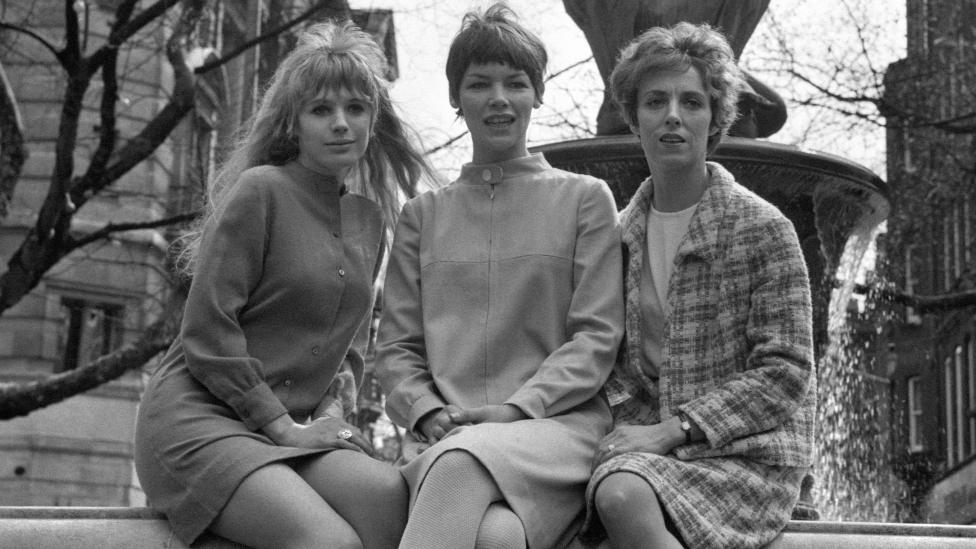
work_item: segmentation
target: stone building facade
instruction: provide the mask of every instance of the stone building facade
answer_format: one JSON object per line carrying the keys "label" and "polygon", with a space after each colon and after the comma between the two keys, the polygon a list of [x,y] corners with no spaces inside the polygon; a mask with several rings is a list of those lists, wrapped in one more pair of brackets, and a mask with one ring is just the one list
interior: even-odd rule
{"label": "stone building facade", "polygon": [[[972,290],[976,285],[976,87],[976,0],[907,0],[907,57],[889,66],[885,79],[884,113],[887,118],[887,172],[892,195],[892,210],[881,248],[887,260],[887,274],[897,287],[917,295],[938,295]],[[913,490],[912,520],[966,524],[976,523],[976,316],[972,307],[925,311],[901,306],[887,324],[887,360],[893,398],[894,458],[899,474]]]}

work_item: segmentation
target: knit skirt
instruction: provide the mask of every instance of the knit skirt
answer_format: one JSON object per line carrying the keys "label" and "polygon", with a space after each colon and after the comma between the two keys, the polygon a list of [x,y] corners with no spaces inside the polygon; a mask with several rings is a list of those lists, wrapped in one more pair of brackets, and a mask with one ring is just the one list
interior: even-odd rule
{"label": "knit skirt", "polygon": [[431,466],[441,454],[451,450],[463,450],[473,455],[489,472],[509,506],[522,521],[529,549],[546,549],[562,547],[576,534],[583,520],[584,494],[597,444],[610,428],[610,413],[605,401],[597,397],[565,414],[543,419],[530,419],[507,423],[489,423],[460,427],[431,447],[409,437],[404,446],[404,464],[400,469],[409,486],[412,507],[419,489]]}

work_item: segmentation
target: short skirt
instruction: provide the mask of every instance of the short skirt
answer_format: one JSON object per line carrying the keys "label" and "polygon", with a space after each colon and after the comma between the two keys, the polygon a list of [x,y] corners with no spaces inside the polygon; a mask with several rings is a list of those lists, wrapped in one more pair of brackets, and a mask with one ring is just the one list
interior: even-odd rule
{"label": "short skirt", "polygon": [[590,540],[603,537],[603,530],[594,507],[594,494],[600,482],[614,472],[628,472],[640,476],[652,487],[687,547],[707,549],[759,548],[771,542],[786,525],[799,496],[800,483],[808,468],[789,467],[768,465],[737,457],[707,458],[683,461],[669,455],[632,452],[616,456],[604,462],[595,470],[586,492],[587,513],[582,536]]}
{"label": "short skirt", "polygon": [[604,399],[597,397],[567,413],[543,419],[530,419],[509,423],[489,423],[460,427],[432,446],[417,441],[408,435],[404,445],[404,462],[401,471],[409,486],[412,507],[418,490],[431,466],[442,453],[452,450],[463,450],[477,458],[491,474],[507,503],[524,525],[529,549],[548,549],[562,547],[574,537],[582,523],[584,494],[597,444],[609,430],[611,423],[609,409]]}
{"label": "short skirt", "polygon": [[181,361],[175,360],[160,368],[150,379],[139,408],[135,437],[135,468],[150,506],[160,510],[166,515],[177,537],[189,546],[212,524],[243,479],[256,470],[271,463],[323,453],[328,450],[304,449],[278,446],[262,434],[249,430],[231,409],[196,380]]}

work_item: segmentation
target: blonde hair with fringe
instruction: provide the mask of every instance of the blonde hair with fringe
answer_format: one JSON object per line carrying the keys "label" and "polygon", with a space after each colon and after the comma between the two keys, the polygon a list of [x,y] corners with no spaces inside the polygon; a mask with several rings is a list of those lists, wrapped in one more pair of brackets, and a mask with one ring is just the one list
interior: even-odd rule
{"label": "blonde hair with fringe", "polygon": [[262,165],[282,165],[297,158],[299,152],[295,129],[301,108],[309,101],[330,90],[343,89],[362,94],[373,106],[373,132],[365,154],[345,182],[349,190],[375,200],[381,207],[388,232],[394,227],[402,198],[415,196],[420,178],[437,179],[421,152],[415,147],[416,135],[399,119],[389,95],[389,84],[386,79],[387,63],[382,49],[369,35],[348,21],[340,23],[328,21],[312,25],[300,35],[297,45],[283,60],[268,83],[255,113],[244,126],[243,133],[234,149],[214,176],[208,188],[205,210],[195,228],[178,241],[184,247],[178,252],[177,269],[183,274],[192,275],[202,235],[215,221],[222,210],[225,201],[245,170]]}

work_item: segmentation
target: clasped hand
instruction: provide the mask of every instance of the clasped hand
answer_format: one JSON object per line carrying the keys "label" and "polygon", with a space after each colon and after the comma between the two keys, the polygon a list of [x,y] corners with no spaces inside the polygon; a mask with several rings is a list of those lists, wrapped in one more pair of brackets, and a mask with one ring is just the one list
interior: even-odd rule
{"label": "clasped hand", "polygon": [[639,452],[666,455],[674,448],[682,444],[685,439],[679,424],[671,420],[653,425],[625,425],[617,427],[600,441],[595,454],[593,464],[594,469],[603,462],[615,456],[630,452]]}
{"label": "clasped hand", "polygon": [[428,443],[433,444],[447,436],[457,427],[482,423],[507,423],[517,421],[528,417],[522,410],[513,405],[505,404],[501,405],[489,405],[473,408],[462,408],[455,405],[449,405],[437,411],[429,413],[420,420],[420,431],[427,439]]}
{"label": "clasped hand", "polygon": [[[271,425],[265,431],[274,442],[280,445],[299,448],[322,449],[328,450],[335,449],[345,449],[360,452],[372,455],[373,450],[371,445],[358,428],[341,419],[332,417],[321,417],[304,424],[297,424],[286,415],[276,421],[277,425]],[[352,434],[347,439],[338,436],[346,431]]]}

